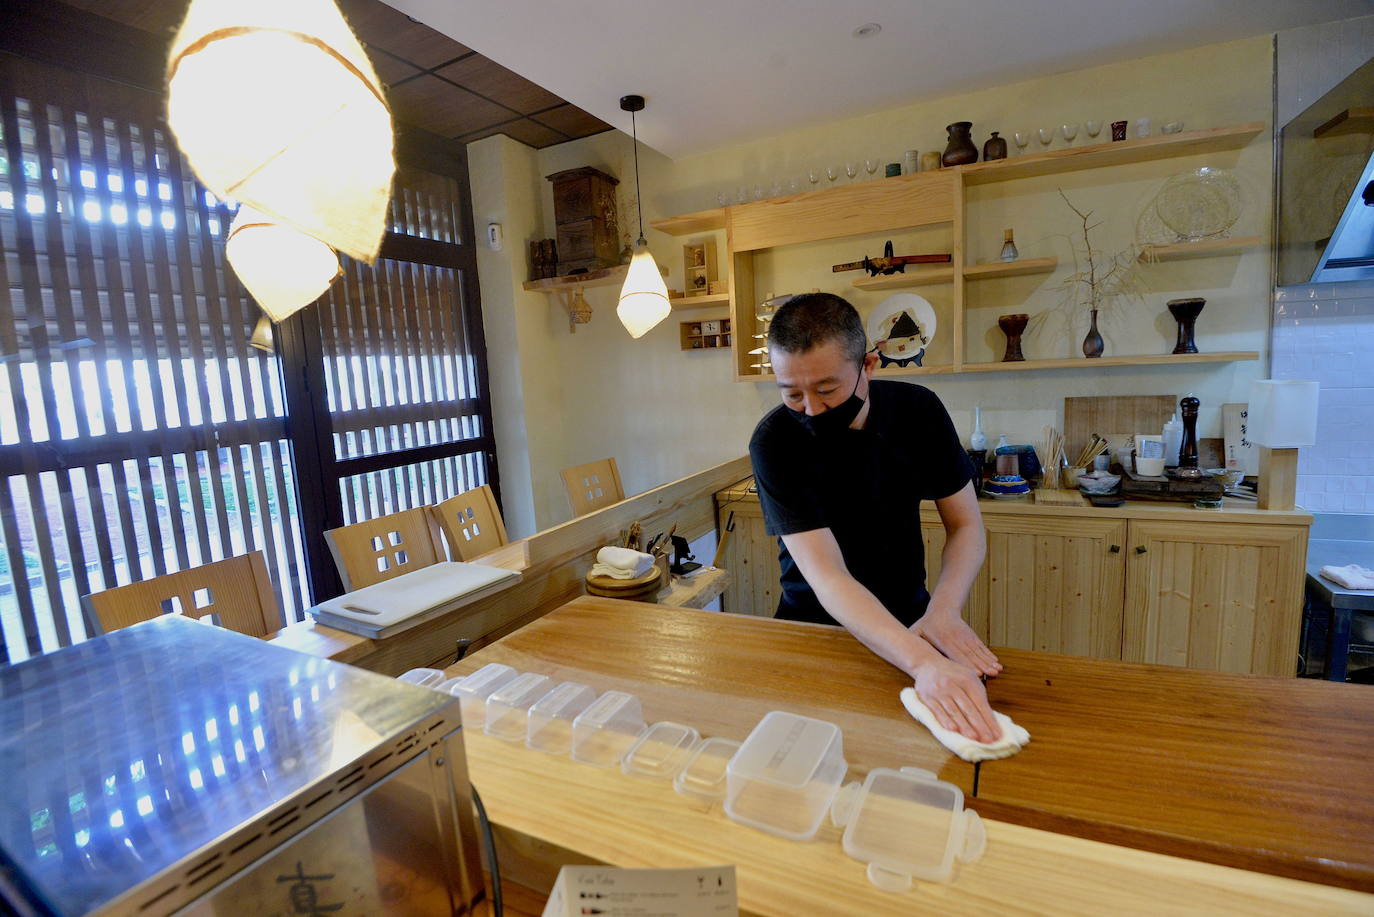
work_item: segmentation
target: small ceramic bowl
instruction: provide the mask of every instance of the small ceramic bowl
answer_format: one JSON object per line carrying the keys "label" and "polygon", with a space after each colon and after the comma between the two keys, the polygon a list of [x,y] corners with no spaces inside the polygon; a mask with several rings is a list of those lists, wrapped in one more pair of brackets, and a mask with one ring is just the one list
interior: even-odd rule
{"label": "small ceramic bowl", "polygon": [[1086,470],[1079,473],[1077,480],[1080,489],[1086,494],[1108,494],[1115,491],[1121,480],[1120,476],[1102,472],[1088,472]]}
{"label": "small ceramic bowl", "polygon": [[1243,479],[1243,471],[1223,468],[1210,468],[1205,470],[1208,475],[1218,480],[1228,489],[1234,488]]}

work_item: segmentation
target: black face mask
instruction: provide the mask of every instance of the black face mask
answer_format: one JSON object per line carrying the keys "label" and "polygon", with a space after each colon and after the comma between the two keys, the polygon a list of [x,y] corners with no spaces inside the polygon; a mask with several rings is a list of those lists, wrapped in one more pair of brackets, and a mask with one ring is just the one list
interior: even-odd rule
{"label": "black face mask", "polygon": [[840,405],[815,415],[808,415],[803,411],[792,411],[792,415],[801,426],[818,439],[833,440],[849,428],[866,403],[864,399],[857,396],[857,388],[862,376],[862,364],[859,376],[856,381],[854,390],[849,398]]}

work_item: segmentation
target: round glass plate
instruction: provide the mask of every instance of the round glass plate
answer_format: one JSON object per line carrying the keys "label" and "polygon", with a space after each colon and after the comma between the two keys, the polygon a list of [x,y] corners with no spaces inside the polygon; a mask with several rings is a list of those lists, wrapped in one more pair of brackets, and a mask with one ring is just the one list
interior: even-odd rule
{"label": "round glass plate", "polygon": [[1175,242],[1196,241],[1221,236],[1233,227],[1239,218],[1241,207],[1241,185],[1229,171],[1204,167],[1193,171],[1173,176],[1167,180],[1155,198],[1154,209],[1159,219],[1175,236]]}

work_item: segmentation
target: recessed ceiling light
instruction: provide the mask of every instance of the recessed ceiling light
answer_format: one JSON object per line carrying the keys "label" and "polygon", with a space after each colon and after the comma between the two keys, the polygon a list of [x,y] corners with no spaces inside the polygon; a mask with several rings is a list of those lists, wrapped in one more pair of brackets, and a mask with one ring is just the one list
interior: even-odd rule
{"label": "recessed ceiling light", "polygon": [[866,23],[855,29],[852,34],[854,38],[864,38],[871,37],[879,33],[882,28],[880,24],[876,23]]}

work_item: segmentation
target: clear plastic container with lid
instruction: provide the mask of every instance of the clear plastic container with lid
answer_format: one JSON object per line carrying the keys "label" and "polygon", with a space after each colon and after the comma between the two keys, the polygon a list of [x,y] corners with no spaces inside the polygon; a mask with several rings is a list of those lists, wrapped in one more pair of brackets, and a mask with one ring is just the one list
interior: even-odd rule
{"label": "clear plastic container with lid", "polygon": [[621,766],[624,774],[654,779],[671,780],[678,774],[700,740],[700,734],[695,728],[672,722],[664,721],[655,724],[647,730],[629,750],[624,757]]}
{"label": "clear plastic container with lid", "polygon": [[444,680],[444,674],[441,670],[429,668],[416,668],[408,671],[397,677],[397,681],[424,687],[434,687]]}
{"label": "clear plastic container with lid", "polygon": [[572,726],[574,719],[596,700],[595,690],[584,684],[566,680],[541,698],[529,709],[526,745],[532,749],[556,755],[567,755],[572,745]]}
{"label": "clear plastic container with lid", "polygon": [[727,765],[741,746],[740,742],[713,736],[701,742],[692,752],[683,768],[674,779],[674,787],[677,792],[711,802],[717,802],[725,798],[727,785]]}
{"label": "clear plastic container with lid", "polygon": [[510,666],[497,663],[490,663],[469,675],[450,688],[450,693],[460,698],[463,725],[473,730],[484,725],[486,702],[491,693],[515,678],[519,673]]}
{"label": "clear plastic container with lid", "polygon": [[619,763],[629,749],[645,731],[645,723],[640,702],[636,696],[623,692],[611,690],[606,692],[574,720],[571,755],[574,760],[598,767],[610,767]]}
{"label": "clear plastic container with lid", "polygon": [[527,735],[528,710],[549,691],[552,682],[547,676],[537,673],[524,673],[504,684],[489,695],[486,705],[484,733],[508,741],[524,741]]}
{"label": "clear plastic container with lid", "polygon": [[731,819],[788,839],[808,840],[815,835],[848,770],[843,755],[841,730],[832,723],[781,711],[773,711],[765,715],[727,765],[727,792],[724,810]]}
{"label": "clear plastic container with lid", "polygon": [[970,863],[979,858],[986,848],[986,831],[977,813],[963,808],[963,792],[952,784],[938,780],[930,771],[907,767],[899,771],[882,768],[873,769],[862,784],[851,782],[836,796],[831,813],[832,823],[844,827],[843,848],[849,856],[868,864],[867,876],[872,884],[885,891],[901,892],[911,889],[913,878],[942,883],[952,880],[956,862]]}

